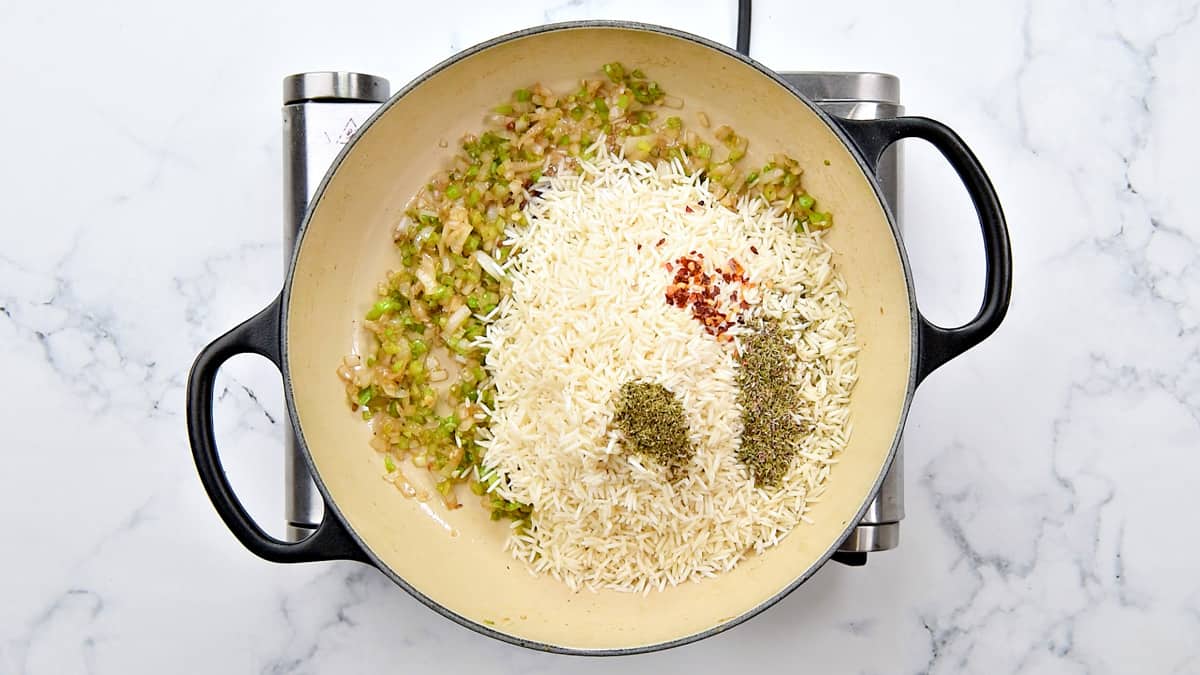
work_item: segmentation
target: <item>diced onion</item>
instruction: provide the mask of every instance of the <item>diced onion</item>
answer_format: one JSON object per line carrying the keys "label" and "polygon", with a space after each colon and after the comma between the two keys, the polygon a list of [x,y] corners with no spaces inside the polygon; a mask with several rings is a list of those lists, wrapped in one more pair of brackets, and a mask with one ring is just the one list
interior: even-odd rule
{"label": "diced onion", "polygon": [[505,280],[507,276],[499,264],[484,251],[476,251],[475,256],[477,261],[482,269],[494,278],[498,280]]}
{"label": "diced onion", "polygon": [[419,249],[434,231],[433,226],[424,226],[413,238],[413,244],[415,248]]}
{"label": "diced onion", "polygon": [[470,317],[471,311],[466,305],[462,305],[455,310],[447,319],[445,330],[448,333],[453,333]]}
{"label": "diced onion", "polygon": [[422,256],[421,262],[415,272],[416,277],[423,287],[426,294],[431,293],[437,288],[438,284],[435,272],[435,259],[431,256],[427,254]]}

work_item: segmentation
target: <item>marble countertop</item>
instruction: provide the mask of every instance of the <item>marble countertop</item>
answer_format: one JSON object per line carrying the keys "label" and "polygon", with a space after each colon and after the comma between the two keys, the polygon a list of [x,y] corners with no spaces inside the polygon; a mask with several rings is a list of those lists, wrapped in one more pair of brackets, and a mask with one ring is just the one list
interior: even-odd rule
{"label": "marble countertop", "polygon": [[[386,2],[216,2],[191,5],[133,0],[124,4],[0,2],[0,127],[4,132],[0,210],[0,393],[0,521],[6,544],[0,613],[0,673],[329,672],[728,672],[750,663],[772,672],[1200,673],[1200,543],[1187,535],[1200,501],[1200,200],[1195,199],[1200,5],[1191,2],[995,3],[756,3],[753,55],[776,69],[884,70],[900,75],[909,112],[942,119],[964,136],[987,167],[1007,209],[1015,259],[1014,299],[1008,319],[996,336],[939,371],[918,391],[907,432],[907,511],[901,547],[855,569],[832,565],[764,615],[715,638],[664,653],[613,660],[572,658],[533,653],[483,638],[430,612],[368,567],[349,563],[275,566],[247,554],[217,518],[195,475],[183,429],[184,377],[199,348],[268,302],[282,278],[280,78],[291,71],[344,68],[386,75],[396,86],[465,46],[519,27],[575,18],[625,18],[663,23],[732,44],[735,2],[697,1],[687,13],[668,2],[430,3],[418,10]],[[907,145],[904,219],[921,307],[935,321],[959,324],[975,310],[983,287],[980,238],[964,193],[932,149]],[[231,477],[252,512],[277,533],[281,531],[282,392],[277,373],[260,358],[231,361],[219,381],[218,431]]]}

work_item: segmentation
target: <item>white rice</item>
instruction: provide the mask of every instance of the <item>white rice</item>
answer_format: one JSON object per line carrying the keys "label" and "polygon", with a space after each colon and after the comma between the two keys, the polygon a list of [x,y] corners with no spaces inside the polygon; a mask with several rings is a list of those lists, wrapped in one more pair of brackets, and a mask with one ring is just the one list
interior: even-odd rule
{"label": "white rice", "polygon": [[[806,506],[820,497],[830,469],[850,437],[848,402],[856,378],[854,324],[845,300],[845,285],[831,263],[831,251],[818,234],[796,235],[788,219],[758,201],[741,203],[736,212],[719,206],[702,180],[687,176],[679,165],[632,163],[607,153],[598,141],[595,159],[543,180],[526,213],[530,224],[507,233],[518,254],[504,266],[514,290],[501,304],[485,336],[496,399],[484,461],[508,477],[494,488],[505,498],[534,505],[530,527],[513,531],[506,546],[535,573],[547,573],[576,589],[644,592],[715,575],[777,543],[805,517]],[[663,294],[672,277],[663,265],[695,250],[719,265],[734,257],[760,287],[745,294],[753,313],[775,318],[793,335],[797,356],[796,382],[804,402],[800,417],[810,431],[804,438],[801,451],[778,489],[757,489],[736,456],[741,429],[734,344],[720,344],[684,309],[668,306]],[[624,382],[635,379],[661,383],[682,400],[697,453],[684,475],[671,481],[662,469],[626,456],[611,425],[614,396]]]}

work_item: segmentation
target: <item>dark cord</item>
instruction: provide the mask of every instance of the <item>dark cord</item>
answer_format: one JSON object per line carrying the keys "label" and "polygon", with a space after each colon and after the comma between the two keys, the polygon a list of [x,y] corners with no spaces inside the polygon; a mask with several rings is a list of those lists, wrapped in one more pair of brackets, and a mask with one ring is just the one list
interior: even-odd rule
{"label": "dark cord", "polygon": [[749,56],[750,44],[751,18],[751,0],[738,0],[738,14],[737,27],[736,50],[745,56]]}

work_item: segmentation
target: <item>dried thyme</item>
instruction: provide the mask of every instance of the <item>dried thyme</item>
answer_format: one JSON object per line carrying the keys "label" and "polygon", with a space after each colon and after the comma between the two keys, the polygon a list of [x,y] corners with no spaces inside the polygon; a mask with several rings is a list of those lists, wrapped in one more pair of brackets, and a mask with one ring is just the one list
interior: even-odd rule
{"label": "dried thyme", "polygon": [[627,452],[650,458],[673,471],[681,468],[694,456],[695,449],[688,437],[688,427],[682,404],[672,392],[661,385],[647,382],[630,381],[625,383],[618,394],[613,422],[622,434],[622,442]]}
{"label": "dried thyme", "polygon": [[774,322],[766,322],[759,331],[741,339],[742,351],[737,378],[743,430],[737,457],[750,471],[757,485],[771,487],[778,486],[799,448],[803,427],[796,417],[800,401],[793,382],[796,355],[781,329]]}

